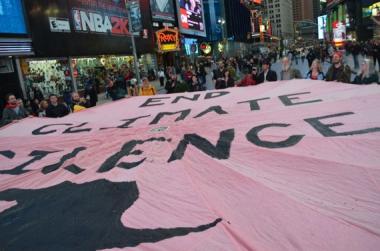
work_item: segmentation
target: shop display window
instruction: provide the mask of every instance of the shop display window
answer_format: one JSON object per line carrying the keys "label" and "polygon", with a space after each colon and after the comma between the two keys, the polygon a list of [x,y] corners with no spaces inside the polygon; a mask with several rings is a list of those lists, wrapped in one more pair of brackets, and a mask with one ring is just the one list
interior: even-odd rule
{"label": "shop display window", "polygon": [[129,56],[99,56],[101,57],[81,58],[75,58],[71,60],[72,65],[73,73],[77,86],[78,90],[84,90],[86,83],[89,79],[97,79],[100,85],[104,85],[104,80],[106,76],[110,74],[123,68],[131,68],[133,61],[133,57]]}
{"label": "shop display window", "polygon": [[46,99],[51,94],[55,94],[59,96],[63,96],[64,94],[73,90],[73,85],[70,70],[67,59],[38,60],[28,60],[23,59],[21,62],[21,68],[23,73],[27,91],[31,99],[33,96],[30,92],[33,86],[41,90],[41,91]]}

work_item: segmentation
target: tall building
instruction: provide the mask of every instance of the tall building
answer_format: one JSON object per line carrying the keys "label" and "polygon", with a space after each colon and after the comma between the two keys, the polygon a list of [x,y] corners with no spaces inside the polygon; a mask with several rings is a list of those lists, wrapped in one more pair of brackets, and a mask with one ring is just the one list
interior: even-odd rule
{"label": "tall building", "polygon": [[294,34],[294,28],[293,30],[294,25],[293,18],[293,0],[267,0],[263,1],[265,6],[265,11],[264,9],[265,14],[270,20],[272,25],[272,29],[273,35],[280,37],[287,38],[293,38]]}
{"label": "tall building", "polygon": [[247,41],[247,35],[251,30],[250,17],[250,13],[248,9],[238,0],[224,0],[224,8],[226,17],[226,21],[227,35],[229,38],[233,38],[234,41]]}
{"label": "tall building", "polygon": [[315,18],[314,13],[314,4],[315,0],[293,0],[293,20],[295,21],[312,20],[312,22]]}
{"label": "tall building", "polygon": [[320,2],[322,1],[318,0],[313,0],[313,15],[314,19],[312,20],[316,21],[318,17],[319,15],[320,17],[321,11],[321,7]]}
{"label": "tall building", "polygon": [[295,37],[299,40],[312,40],[316,38],[317,34],[317,25],[316,23],[319,10],[319,0],[293,0],[293,19],[295,24],[294,28],[296,35]]}
{"label": "tall building", "polygon": [[[333,1],[327,1],[326,10],[328,18],[327,19],[327,30],[330,40],[334,41],[337,44],[341,44],[342,36],[344,40],[348,40],[367,41],[376,38],[380,38],[380,26],[377,19],[380,19],[380,12],[378,11],[379,5],[379,0],[351,0]],[[336,26],[340,23],[340,29]],[[339,37],[339,34],[344,35]],[[333,32],[337,30],[340,32]]]}
{"label": "tall building", "polygon": [[225,3],[220,0],[203,0],[205,18],[207,30],[207,41],[213,42],[217,41],[221,41],[223,38],[223,27],[219,24],[218,23],[218,19],[222,18],[225,19],[225,14],[223,8],[223,4]]}
{"label": "tall building", "polygon": [[298,21],[302,20],[302,8],[303,10],[302,5],[303,1],[301,0],[293,0],[293,19],[294,21]]}

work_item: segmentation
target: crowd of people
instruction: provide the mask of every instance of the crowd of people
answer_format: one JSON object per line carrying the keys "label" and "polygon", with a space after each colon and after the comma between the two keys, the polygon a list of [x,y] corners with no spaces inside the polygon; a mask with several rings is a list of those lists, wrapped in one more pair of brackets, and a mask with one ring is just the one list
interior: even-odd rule
{"label": "crowd of people", "polygon": [[[260,83],[297,79],[303,79],[333,81],[354,84],[366,84],[379,83],[379,75],[374,62],[378,62],[380,69],[380,47],[380,43],[373,41],[366,43],[358,43],[352,42],[346,44],[345,54],[330,44],[326,45],[317,45],[313,47],[296,49],[292,48],[285,53],[270,52],[266,55],[248,55],[243,58],[232,58],[219,61],[218,66],[213,71],[213,78],[216,90],[236,86],[244,86],[262,84]],[[272,63],[278,60],[277,56],[281,56],[281,70],[279,74],[271,69]],[[307,71],[302,73],[295,65],[305,62],[306,59],[309,67]],[[353,68],[344,62],[344,57],[352,57],[355,64]],[[235,74],[231,76],[231,72],[236,72],[240,71],[243,77],[240,79],[235,78]],[[325,61],[331,64],[325,73],[322,66]],[[359,67],[359,54],[362,54],[363,59]]]}
{"label": "crowd of people", "polygon": [[[218,61],[200,61],[194,64],[185,65],[181,67],[160,67],[156,75],[159,80],[160,87],[168,93],[191,92],[207,90],[206,85],[207,68],[211,69],[214,88],[219,89],[257,85],[267,82],[271,82],[298,79],[321,80],[363,85],[366,84],[379,83],[379,74],[376,70],[376,63],[380,66],[380,43],[373,41],[365,43],[350,42],[345,45],[345,54],[330,45],[323,46],[319,45],[313,47],[296,49],[292,48],[287,52],[274,50],[265,55],[254,53],[241,57],[222,58]],[[99,83],[96,79],[88,78],[85,83],[84,93],[72,92],[69,97],[61,98],[52,93],[47,100],[36,86],[32,86],[31,91],[33,97],[26,108],[21,99],[16,99],[15,94],[9,94],[5,97],[7,104],[3,111],[0,126],[31,116],[55,118],[62,117],[97,105]],[[106,96],[114,100],[118,100],[127,96],[149,96],[158,94],[155,85],[151,84],[148,76],[142,78],[142,82],[139,86],[132,70],[126,68],[112,72],[104,77]],[[295,66],[300,62],[304,63],[306,59],[309,67],[308,71],[302,73]],[[280,56],[281,68],[279,74],[271,69],[272,63],[276,62]],[[352,56],[354,63],[354,70],[348,65],[344,63],[344,56],[348,57]],[[322,64],[327,61],[332,64],[327,71],[323,71]],[[360,53],[363,57],[360,67],[359,58]],[[350,77],[354,74],[354,78]]]}

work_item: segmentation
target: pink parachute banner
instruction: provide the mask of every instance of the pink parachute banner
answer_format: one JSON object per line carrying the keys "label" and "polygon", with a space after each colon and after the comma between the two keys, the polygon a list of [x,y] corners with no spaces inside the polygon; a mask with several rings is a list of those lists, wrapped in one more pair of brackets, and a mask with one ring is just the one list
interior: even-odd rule
{"label": "pink parachute banner", "polygon": [[359,250],[380,250],[380,89],[378,85],[363,86],[300,80],[265,84],[256,87],[236,88],[214,91],[126,99],[56,119],[29,118],[0,129],[0,250],[273,250]]}

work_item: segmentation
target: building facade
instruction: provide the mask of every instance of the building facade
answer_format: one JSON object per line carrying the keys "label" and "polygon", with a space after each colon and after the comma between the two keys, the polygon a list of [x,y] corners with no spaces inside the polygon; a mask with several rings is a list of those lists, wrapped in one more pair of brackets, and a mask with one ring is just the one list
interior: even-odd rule
{"label": "building facade", "polygon": [[319,0],[313,0],[313,19],[316,23],[318,17],[321,13],[321,1]]}
{"label": "building facade", "polygon": [[293,0],[293,15],[294,25],[295,37],[297,40],[310,41],[314,40],[317,36],[317,23],[316,25],[317,14],[315,14],[315,7],[319,8],[315,4],[316,0]]}
{"label": "building facade", "polygon": [[363,41],[367,41],[373,38],[379,38],[380,34],[379,29],[379,23],[376,22],[376,19],[380,18],[380,13],[376,8],[380,8],[380,1],[376,0],[327,0],[326,10],[328,18],[327,19],[327,29],[329,36],[330,34],[329,40],[336,42],[336,40],[341,41],[352,40]]}
{"label": "building facade", "polygon": [[20,58],[33,55],[32,44],[27,23],[25,21],[23,1],[19,0],[15,0],[11,1],[0,1],[0,117],[1,119],[2,110],[5,105],[5,95],[9,93],[13,93],[19,98],[25,97],[25,91],[20,83],[20,66],[19,62]]}
{"label": "building facade", "polygon": [[294,31],[293,8],[293,0],[265,0],[264,3],[264,10],[265,14],[270,20],[272,24],[272,32],[274,36],[282,37],[286,39],[292,39],[294,36]]}
{"label": "building facade", "polygon": [[117,71],[127,67],[132,69],[133,64],[131,32],[135,35],[137,53],[139,57],[140,71],[145,74],[154,63],[154,43],[150,10],[149,0],[140,0],[130,7],[130,16],[132,31],[129,26],[128,12],[123,2],[104,1],[56,0],[24,0],[26,17],[33,42],[34,56],[30,57],[25,57],[20,60],[22,80],[28,98],[32,98],[31,91],[33,86],[38,88],[46,98],[53,93],[59,96],[64,96],[74,90],[83,90],[89,76],[95,76],[99,79],[107,72]]}
{"label": "building facade", "polygon": [[223,28],[222,24],[218,23],[218,20],[225,19],[225,14],[223,10],[223,6],[224,2],[223,0],[204,0],[203,2],[205,10],[205,15],[206,27],[208,28],[207,33],[207,40],[210,42],[214,42],[221,41],[223,38]]}
{"label": "building facade", "polygon": [[294,21],[313,20],[315,19],[314,12],[314,0],[293,0],[293,19]]}

